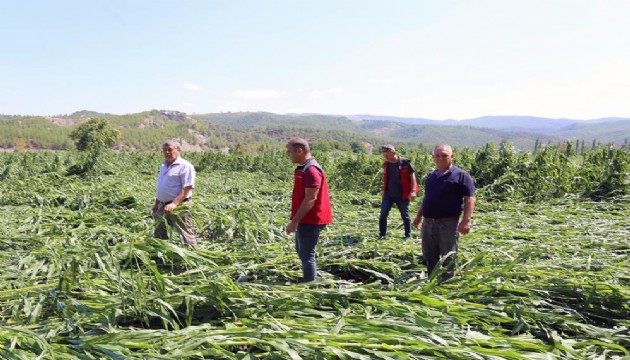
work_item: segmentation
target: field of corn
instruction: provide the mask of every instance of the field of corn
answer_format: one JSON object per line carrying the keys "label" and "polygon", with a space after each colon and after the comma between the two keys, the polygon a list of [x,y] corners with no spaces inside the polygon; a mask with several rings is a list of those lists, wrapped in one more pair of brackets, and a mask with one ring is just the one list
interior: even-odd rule
{"label": "field of corn", "polygon": [[[199,170],[192,207],[199,229],[200,250],[185,248],[174,233],[169,241],[153,239],[150,213],[161,153],[106,153],[88,168],[82,167],[80,153],[1,153],[0,163],[0,359],[444,359],[621,359],[630,357],[630,154],[627,150],[599,149],[579,157],[550,148],[533,155],[491,147],[456,152],[458,164],[472,173],[480,187],[471,235],[461,237],[457,276],[440,285],[435,275],[428,278],[422,263],[419,233],[405,241],[397,212],[392,210],[388,239],[377,240],[381,159],[376,155],[315,154],[329,176],[335,221],[323,232],[318,249],[318,282],[299,284],[301,273],[293,237],[283,234],[289,212],[293,167],[284,154],[228,155],[212,152],[183,154]],[[420,179],[433,167],[428,153],[409,153]]]}

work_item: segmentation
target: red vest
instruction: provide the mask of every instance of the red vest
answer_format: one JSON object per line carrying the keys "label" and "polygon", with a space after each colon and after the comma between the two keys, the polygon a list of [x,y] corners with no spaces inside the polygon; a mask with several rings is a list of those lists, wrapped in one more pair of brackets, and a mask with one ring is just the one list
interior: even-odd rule
{"label": "red vest", "polygon": [[[398,163],[401,180],[402,188],[402,199],[405,200],[409,199],[409,195],[411,191],[411,175],[409,167],[410,160],[404,158],[400,158]],[[389,168],[387,160],[383,165],[384,170],[383,193],[387,191]],[[419,192],[419,187],[417,182],[414,191]]]}
{"label": "red vest", "polygon": [[326,176],[321,167],[312,157],[305,165],[303,169],[296,168],[294,175],[294,184],[292,197],[291,218],[292,219],[298,210],[305,197],[305,189],[304,176],[307,169],[312,166],[322,173],[322,183],[319,189],[315,203],[308,213],[301,219],[300,223],[305,224],[311,224],[315,225],[328,224],[332,223],[332,213]]}

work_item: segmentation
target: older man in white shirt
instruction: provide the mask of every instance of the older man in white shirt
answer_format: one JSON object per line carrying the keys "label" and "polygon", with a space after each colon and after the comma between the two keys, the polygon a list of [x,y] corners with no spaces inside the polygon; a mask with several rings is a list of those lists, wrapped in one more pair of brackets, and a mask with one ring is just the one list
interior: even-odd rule
{"label": "older man in white shirt", "polygon": [[180,143],[176,141],[170,140],[162,144],[162,149],[165,159],[160,168],[156,190],[156,198],[152,209],[152,213],[157,222],[154,234],[154,238],[168,239],[166,223],[178,230],[185,243],[193,248],[197,248],[197,242],[195,237],[191,230],[193,222],[190,212],[185,208],[180,211],[173,211],[180,205],[185,206],[191,201],[195,178],[195,170],[193,165],[186,160],[180,157],[181,147]]}

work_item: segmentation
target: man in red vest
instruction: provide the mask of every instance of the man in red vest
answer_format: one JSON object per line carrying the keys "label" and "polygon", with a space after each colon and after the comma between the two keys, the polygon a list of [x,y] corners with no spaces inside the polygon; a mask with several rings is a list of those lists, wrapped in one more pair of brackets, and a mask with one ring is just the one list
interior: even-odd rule
{"label": "man in red vest", "polygon": [[383,165],[384,173],[381,208],[379,219],[379,231],[381,239],[386,236],[387,224],[387,218],[393,205],[396,204],[400,212],[404,224],[405,238],[409,238],[411,234],[411,220],[409,214],[409,203],[417,198],[418,187],[414,171],[409,159],[400,157],[392,144],[388,144],[381,147],[380,151],[383,155],[385,161]]}
{"label": "man in red vest", "polygon": [[295,137],[290,139],[286,146],[288,155],[291,161],[298,165],[294,173],[294,184],[292,196],[291,219],[286,228],[287,234],[296,232],[296,250],[302,263],[303,281],[308,282],[316,279],[316,256],[315,251],[321,231],[332,222],[332,213],[326,176],[321,167],[311,155],[308,142],[304,139]]}

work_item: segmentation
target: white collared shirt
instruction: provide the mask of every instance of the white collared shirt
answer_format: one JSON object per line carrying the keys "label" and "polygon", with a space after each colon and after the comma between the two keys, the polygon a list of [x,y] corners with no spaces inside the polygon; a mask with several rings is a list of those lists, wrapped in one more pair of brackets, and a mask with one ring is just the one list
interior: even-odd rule
{"label": "white collared shirt", "polygon": [[[174,200],[180,193],[182,189],[188,186],[192,186],[194,188],[195,175],[196,175],[194,167],[190,162],[180,157],[178,157],[171,165],[167,165],[166,161],[162,163],[159,171],[157,187],[156,188],[156,199],[162,202],[168,202]],[[192,190],[190,190],[186,197],[192,197]]]}

